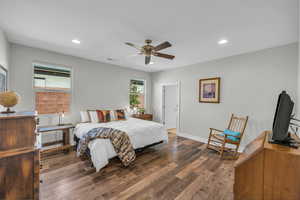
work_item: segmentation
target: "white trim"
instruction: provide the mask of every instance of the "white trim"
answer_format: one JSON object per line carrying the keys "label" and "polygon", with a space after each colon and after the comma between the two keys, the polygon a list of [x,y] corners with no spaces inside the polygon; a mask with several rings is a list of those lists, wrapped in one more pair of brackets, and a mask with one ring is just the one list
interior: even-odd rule
{"label": "white trim", "polygon": [[177,132],[177,134],[178,136],[193,140],[204,143],[206,144],[208,140],[206,138],[202,138],[202,137],[189,134],[180,132]]}
{"label": "white trim", "polygon": [[165,99],[164,101],[165,96],[164,91],[165,86],[177,86],[177,101],[178,105],[177,112],[176,132],[180,132],[180,120],[181,104],[180,100],[181,94],[181,82],[179,81],[175,81],[177,82],[166,83],[162,83],[161,86],[162,96],[161,113],[161,123],[163,123],[164,125],[165,120],[164,105],[165,107],[164,103]]}
{"label": "white trim", "polygon": [[[202,138],[202,137],[189,134],[180,132],[177,132],[177,135],[181,137],[182,137],[196,141],[206,144],[207,144],[208,139],[206,138]],[[244,146],[240,146],[239,150],[238,152],[242,153],[245,147]]]}

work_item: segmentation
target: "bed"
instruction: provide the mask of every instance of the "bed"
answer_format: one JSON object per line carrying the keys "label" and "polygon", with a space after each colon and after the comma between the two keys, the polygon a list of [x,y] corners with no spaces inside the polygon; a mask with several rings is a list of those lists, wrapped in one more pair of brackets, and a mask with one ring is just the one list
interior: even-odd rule
{"label": "bed", "polygon": [[[139,149],[156,143],[163,142],[168,142],[168,136],[166,128],[162,124],[151,121],[142,120],[130,117],[125,120],[115,121],[104,123],[80,123],[76,125],[75,131],[75,135],[79,140],[87,133],[94,128],[105,127],[110,128],[114,128],[123,131],[127,133],[129,137],[134,149]],[[88,144],[91,160],[93,164],[97,171],[98,171],[108,164],[109,160],[117,155],[109,139],[95,139]]]}

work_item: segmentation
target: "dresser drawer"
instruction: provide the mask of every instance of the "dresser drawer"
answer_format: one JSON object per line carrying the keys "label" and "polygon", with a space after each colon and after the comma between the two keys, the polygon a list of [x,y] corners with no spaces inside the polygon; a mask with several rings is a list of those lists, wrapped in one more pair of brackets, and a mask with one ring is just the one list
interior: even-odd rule
{"label": "dresser drawer", "polygon": [[1,119],[0,122],[0,151],[5,151],[13,149],[31,147],[33,148],[35,143],[35,134],[36,122],[34,117],[23,117],[25,118],[9,119]]}
{"label": "dresser drawer", "polygon": [[23,151],[13,152],[11,151],[6,154],[1,151],[0,160],[0,199],[7,199],[11,200],[18,199],[39,199],[39,172],[40,168],[39,157],[39,150],[25,150]]}

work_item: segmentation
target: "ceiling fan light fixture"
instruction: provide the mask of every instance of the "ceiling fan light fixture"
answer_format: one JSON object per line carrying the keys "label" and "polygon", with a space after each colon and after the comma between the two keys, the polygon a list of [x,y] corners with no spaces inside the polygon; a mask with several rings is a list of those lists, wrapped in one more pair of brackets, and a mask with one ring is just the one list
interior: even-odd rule
{"label": "ceiling fan light fixture", "polygon": [[173,45],[167,41],[166,41],[156,46],[153,46],[151,45],[152,41],[148,39],[144,41],[146,44],[140,48],[133,44],[129,42],[125,42],[126,45],[133,47],[139,50],[139,54],[141,54],[145,55],[145,65],[152,64],[154,64],[153,62],[151,63],[151,57],[154,56],[166,59],[170,59],[171,60],[175,58],[175,56],[163,53],[160,53],[159,51],[170,47]]}

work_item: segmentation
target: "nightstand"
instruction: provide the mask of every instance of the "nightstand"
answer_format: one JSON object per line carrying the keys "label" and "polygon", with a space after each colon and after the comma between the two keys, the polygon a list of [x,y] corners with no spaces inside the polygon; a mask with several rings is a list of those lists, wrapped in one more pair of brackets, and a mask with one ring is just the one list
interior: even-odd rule
{"label": "nightstand", "polygon": [[50,146],[58,144],[62,144],[62,146],[55,147],[41,150],[41,154],[43,155],[54,152],[59,151],[69,152],[70,149],[72,149],[72,145],[70,143],[70,129],[74,129],[74,125],[70,124],[65,124],[63,125],[58,125],[42,126],[38,126],[37,130],[38,134],[46,134],[50,133],[54,131],[61,131],[63,135],[63,140],[52,142],[41,144],[40,143],[41,147],[43,147]]}
{"label": "nightstand", "polygon": [[133,114],[132,117],[135,118],[141,119],[144,120],[152,121],[153,119],[153,115],[151,114]]}

